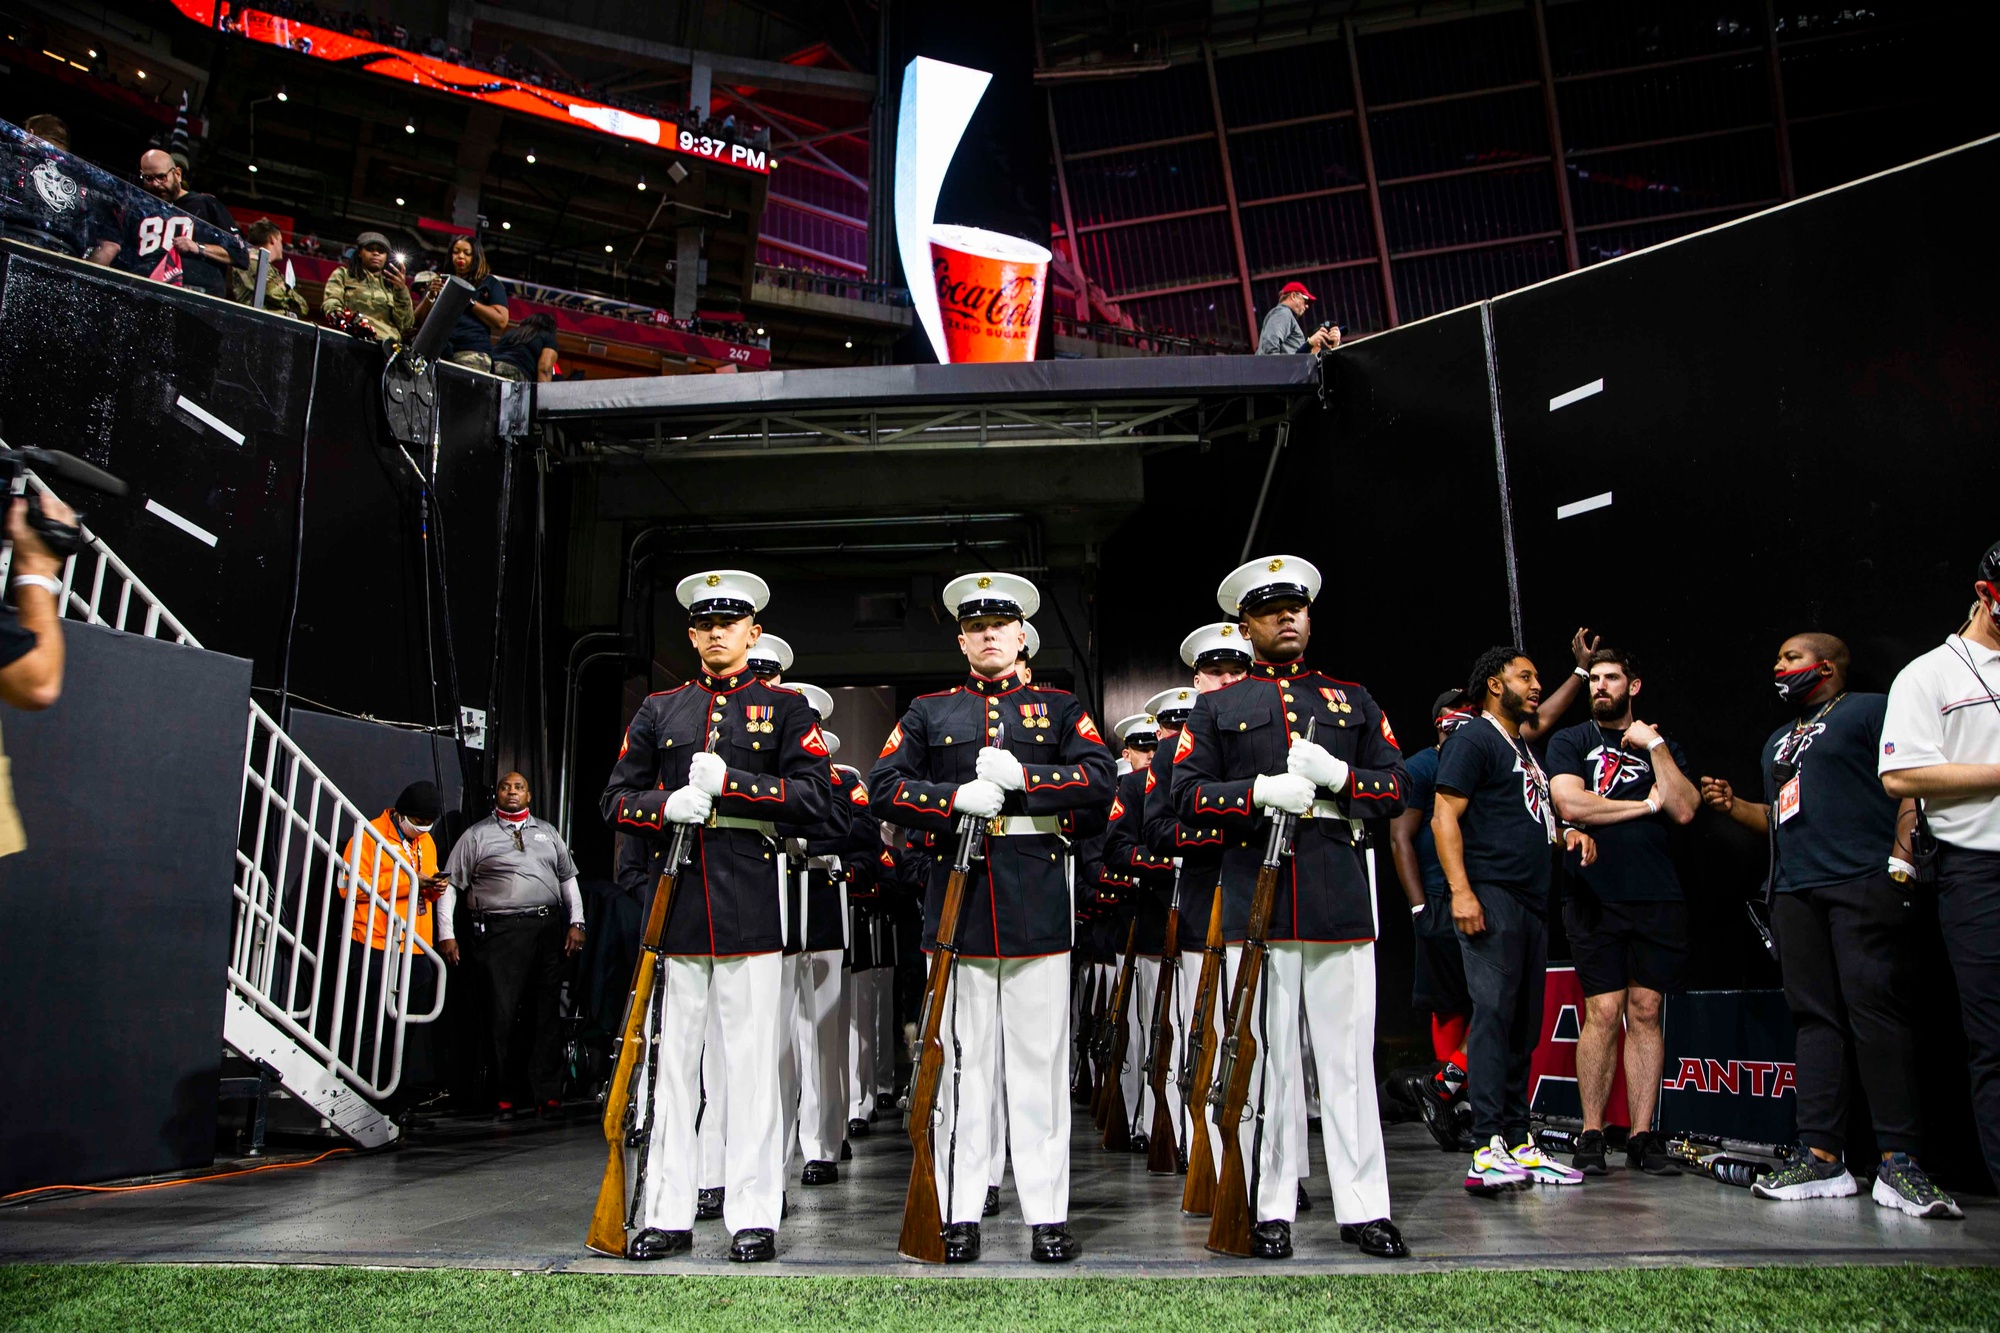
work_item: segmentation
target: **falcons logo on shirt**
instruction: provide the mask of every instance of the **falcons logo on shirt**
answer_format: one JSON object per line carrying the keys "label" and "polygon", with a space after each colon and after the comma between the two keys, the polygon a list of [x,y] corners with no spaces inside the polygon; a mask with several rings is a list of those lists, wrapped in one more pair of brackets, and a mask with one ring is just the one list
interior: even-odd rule
{"label": "falcons logo on shirt", "polygon": [[1556,825],[1547,777],[1537,763],[1525,762],[1517,750],[1514,771],[1522,775],[1524,807],[1530,816],[1542,824],[1552,842],[1556,835]]}
{"label": "falcons logo on shirt", "polygon": [[1817,737],[1825,732],[1828,726],[1823,722],[1814,722],[1809,726],[1796,729],[1781,740],[1773,755],[1773,763],[1797,765]]}
{"label": "falcons logo on shirt", "polygon": [[1587,753],[1586,759],[1592,766],[1594,793],[1605,798],[1622,783],[1649,779],[1653,771],[1643,757],[1620,746],[1601,745]]}

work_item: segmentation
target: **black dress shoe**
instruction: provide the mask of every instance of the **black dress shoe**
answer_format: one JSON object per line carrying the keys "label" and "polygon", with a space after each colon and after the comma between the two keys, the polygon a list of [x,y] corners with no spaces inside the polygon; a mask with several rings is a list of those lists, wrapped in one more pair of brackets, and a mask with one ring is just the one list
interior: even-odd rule
{"label": "black dress shoe", "polygon": [[725,1191],[723,1187],[698,1189],[696,1216],[696,1220],[713,1220],[721,1217],[724,1210]]}
{"label": "black dress shoe", "polygon": [[1150,1141],[1146,1134],[1131,1134],[1129,1148],[1132,1153],[1143,1155],[1149,1153]]}
{"label": "black dress shoe", "polygon": [[1364,1255],[1381,1258],[1404,1258],[1409,1256],[1409,1251],[1394,1223],[1385,1218],[1359,1224],[1341,1224],[1340,1239],[1345,1243],[1356,1244]]}
{"label": "black dress shoe", "polygon": [[978,1223],[955,1223],[946,1226],[944,1230],[945,1260],[946,1264],[971,1263],[980,1257],[980,1228]]}
{"label": "black dress shoe", "polygon": [[815,1186],[835,1183],[839,1180],[838,1166],[832,1161],[809,1161],[804,1168],[802,1176],[802,1183],[807,1186]]}
{"label": "black dress shoe", "polygon": [[728,1256],[731,1260],[739,1262],[764,1262],[775,1258],[775,1231],[765,1228],[747,1228],[735,1233]]}
{"label": "black dress shoe", "polygon": [[844,1162],[852,1160],[853,1155],[852,1151],[851,1144],[848,1140],[843,1139],[838,1160]]}
{"label": "black dress shoe", "polygon": [[869,1120],[862,1118],[850,1118],[847,1123],[848,1138],[853,1139],[867,1136],[871,1129]]}
{"label": "black dress shoe", "polygon": [[1268,1221],[1258,1223],[1252,1228],[1251,1253],[1253,1257],[1268,1259],[1279,1259],[1292,1257],[1293,1252],[1290,1223],[1283,1221]]}
{"label": "black dress shoe", "polygon": [[1299,1212],[1311,1211],[1313,1204],[1304,1184],[1301,1180],[1297,1186],[1296,1209]]}
{"label": "black dress shoe", "polygon": [[998,1186],[989,1186],[986,1192],[982,1210],[982,1217],[989,1217],[997,1214],[1000,1209],[1000,1190]]}
{"label": "black dress shoe", "polygon": [[626,1258],[635,1261],[657,1260],[692,1249],[692,1232],[687,1230],[668,1231],[655,1228],[646,1228],[633,1237],[626,1248]]}
{"label": "black dress shoe", "polygon": [[1072,1261],[1080,1255],[1081,1247],[1068,1228],[1066,1223],[1040,1224],[1033,1227],[1030,1254],[1033,1261],[1045,1263],[1060,1263]]}
{"label": "black dress shoe", "polygon": [[897,1099],[895,1093],[878,1092],[875,1099],[876,1111],[884,1113],[894,1111],[897,1107]]}

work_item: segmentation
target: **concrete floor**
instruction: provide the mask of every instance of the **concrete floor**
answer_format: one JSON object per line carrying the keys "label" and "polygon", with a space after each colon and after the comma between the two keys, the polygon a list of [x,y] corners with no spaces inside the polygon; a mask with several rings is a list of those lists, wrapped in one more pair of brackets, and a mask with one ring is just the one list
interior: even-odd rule
{"label": "concrete floor", "polygon": [[[692,1258],[639,1266],[590,1254],[582,1244],[605,1153],[597,1124],[497,1126],[485,1120],[445,1120],[426,1140],[376,1154],[336,1157],[319,1165],[139,1193],[67,1197],[0,1210],[0,1262],[190,1262],[352,1264],[617,1272],[695,1272],[944,1274],[946,1270],[904,1263],[894,1253],[908,1168],[908,1141],[886,1120],[861,1141],[836,1185],[807,1189],[794,1183],[778,1262],[746,1269],[725,1260],[728,1238],[719,1222],[700,1223]],[[1178,1214],[1181,1180],[1146,1175],[1143,1158],[1102,1152],[1079,1131],[1073,1153],[1071,1220],[1085,1255],[1062,1272],[1168,1276],[1405,1271],[1416,1269],[1867,1263],[1992,1264],[2000,1261],[2000,1203],[1973,1198],[1963,1222],[1920,1222],[1875,1206],[1868,1197],[1780,1206],[1703,1178],[1654,1179],[1619,1170],[1583,1186],[1487,1199],[1467,1197],[1461,1186],[1463,1159],[1439,1152],[1419,1125],[1386,1128],[1395,1214],[1415,1257],[1402,1263],[1365,1261],[1338,1240],[1316,1134],[1312,1210],[1295,1227],[1296,1258],[1282,1265],[1221,1258],[1203,1250],[1206,1224]],[[1032,1264],[1009,1182],[1000,1215],[985,1222],[983,1260],[950,1275],[1050,1276],[1052,1269]]]}

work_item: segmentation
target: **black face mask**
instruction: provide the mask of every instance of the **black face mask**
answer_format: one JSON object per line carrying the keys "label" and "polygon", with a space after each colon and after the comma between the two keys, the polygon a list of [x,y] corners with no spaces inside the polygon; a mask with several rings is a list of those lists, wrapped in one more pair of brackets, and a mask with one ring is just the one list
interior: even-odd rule
{"label": "black face mask", "polygon": [[1782,671],[1774,674],[1774,683],[1783,702],[1793,705],[1803,705],[1806,699],[1818,686],[1823,677],[1819,665],[1791,671]]}

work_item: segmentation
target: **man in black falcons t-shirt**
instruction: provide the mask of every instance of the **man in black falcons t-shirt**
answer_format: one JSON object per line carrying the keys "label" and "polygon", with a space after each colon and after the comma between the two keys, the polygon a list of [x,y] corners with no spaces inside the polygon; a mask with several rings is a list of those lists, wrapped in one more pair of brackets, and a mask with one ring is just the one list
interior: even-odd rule
{"label": "man in black falcons t-shirt", "polygon": [[1690,822],[1701,804],[1682,749],[1632,713],[1643,682],[1630,656],[1605,647],[1588,658],[1591,719],[1557,733],[1547,751],[1552,794],[1559,814],[1571,824],[1591,830],[1599,848],[1596,862],[1586,868],[1572,864],[1563,905],[1564,921],[1586,1004],[1575,1058],[1585,1127],[1572,1164],[1586,1174],[1606,1174],[1603,1126],[1623,1024],[1628,1122],[1627,1166],[1652,1175],[1679,1175],[1661,1135],[1651,1130],[1665,1056],[1660,1016],[1664,997],[1684,983],[1688,935],[1687,906],[1669,853],[1668,826]]}
{"label": "man in black falcons t-shirt", "polygon": [[1533,663],[1516,647],[1496,647],[1482,654],[1470,673],[1466,694],[1480,707],[1480,716],[1448,735],[1440,752],[1432,824],[1438,857],[1450,888],[1452,916],[1459,935],[1472,1014],[1466,1044],[1474,1137],[1478,1145],[1463,1181],[1468,1192],[1484,1195],[1541,1184],[1581,1184],[1583,1175],[1543,1154],[1529,1133],[1528,1077],[1542,1018],[1547,952],[1546,906],[1551,876],[1551,848],[1559,841],[1589,865],[1595,858],[1594,842],[1578,829],[1559,830],[1546,775],[1521,736],[1522,725],[1539,710],[1542,689]]}
{"label": "man in black falcons t-shirt", "polygon": [[1929,1180],[1915,1161],[1922,1130],[1917,1094],[1921,1082],[1911,1018],[1900,997],[1908,992],[1915,895],[1891,874],[1908,874],[1907,830],[1914,821],[1911,802],[1898,806],[1876,777],[1887,697],[1847,691],[1850,653],[1843,641],[1829,634],[1805,633],[1784,640],[1773,671],[1780,698],[1797,716],[1774,731],[1762,749],[1765,804],[1739,799],[1726,779],[1701,777],[1703,801],[1742,826],[1774,839],[1768,902],[1785,992],[1796,1028],[1796,1122],[1801,1148],[1780,1170],[1761,1177],[1751,1188],[1757,1198],[1784,1202],[1852,1196],[1859,1186],[1842,1161],[1848,1096],[1848,1042],[1865,1091],[1879,1151],[1875,1202],[1918,1217],[1959,1218],[1961,1209]]}

